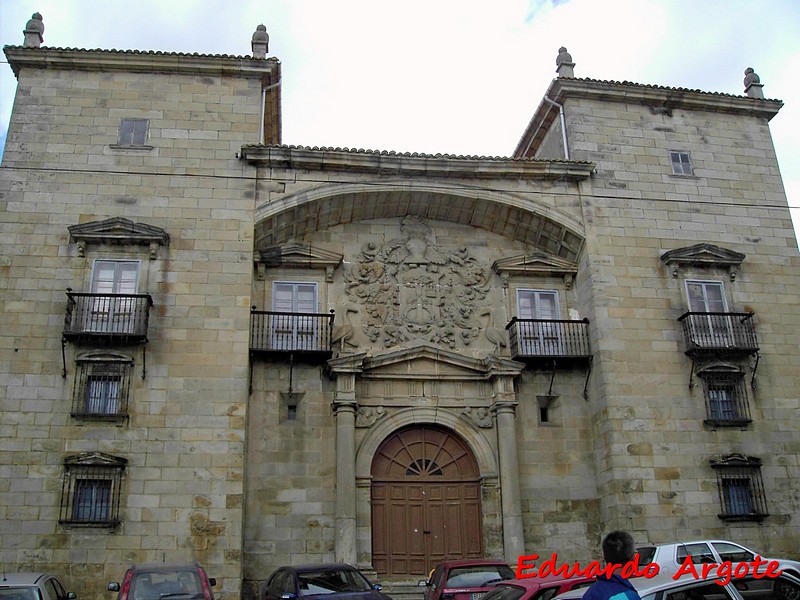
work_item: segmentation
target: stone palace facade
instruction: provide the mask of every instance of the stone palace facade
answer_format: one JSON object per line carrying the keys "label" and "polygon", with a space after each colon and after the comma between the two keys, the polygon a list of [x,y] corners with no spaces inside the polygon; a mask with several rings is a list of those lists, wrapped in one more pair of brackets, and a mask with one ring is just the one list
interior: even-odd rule
{"label": "stone palace facade", "polygon": [[253,34],[251,57],[47,47],[38,13],[26,26],[24,44],[3,49],[19,83],[0,174],[0,443],[0,569],[52,569],[88,598],[108,598],[104,587],[133,562],[198,559],[217,580],[220,599],[251,598],[271,570],[284,564],[341,560],[356,564],[383,581],[417,581],[443,558],[558,554],[565,562],[593,560],[603,532],[624,527],[641,543],[706,538],[737,539],[768,554],[798,558],[800,445],[794,413],[800,406],[800,257],[768,126],[783,104],[764,97],[758,77],[748,68],[743,96],[575,77],[572,57],[562,47],[554,78],[508,159],[289,146],[281,144],[281,62],[269,56],[264,26]]}

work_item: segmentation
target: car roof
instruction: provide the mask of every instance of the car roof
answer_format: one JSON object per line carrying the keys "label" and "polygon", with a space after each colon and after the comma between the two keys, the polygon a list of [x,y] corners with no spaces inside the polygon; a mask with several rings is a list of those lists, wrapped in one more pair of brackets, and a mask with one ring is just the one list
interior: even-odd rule
{"label": "car roof", "polygon": [[310,564],[286,566],[280,567],[280,569],[288,569],[300,572],[322,570],[340,570],[344,569],[349,570],[358,570],[353,566],[346,563],[321,563],[317,564]]}
{"label": "car roof", "polygon": [[484,565],[502,565],[509,566],[508,562],[501,559],[461,559],[457,560],[445,561],[437,564],[437,566],[442,565],[446,567],[477,566]]}
{"label": "car roof", "polygon": [[4,573],[0,581],[0,586],[13,585],[19,585],[23,584],[34,585],[47,576],[47,574],[42,572],[23,572],[21,573]]}
{"label": "car roof", "polygon": [[578,581],[595,581],[597,577],[587,577],[581,576],[564,578],[566,577],[551,574],[543,577],[538,576],[520,579],[511,579],[497,582],[496,586],[514,586],[527,589],[534,589],[540,587],[545,584]]}
{"label": "car roof", "polygon": [[641,544],[636,547],[661,547],[675,545],[683,545],[703,543],[728,543],[743,547],[747,547],[742,544],[730,540],[714,539],[702,539],[698,540],[685,540],[655,544],[657,543]]}
{"label": "car roof", "polygon": [[137,571],[166,571],[191,570],[200,566],[200,564],[196,562],[163,562],[159,563],[155,562],[151,563],[139,563],[131,565],[130,569]]}

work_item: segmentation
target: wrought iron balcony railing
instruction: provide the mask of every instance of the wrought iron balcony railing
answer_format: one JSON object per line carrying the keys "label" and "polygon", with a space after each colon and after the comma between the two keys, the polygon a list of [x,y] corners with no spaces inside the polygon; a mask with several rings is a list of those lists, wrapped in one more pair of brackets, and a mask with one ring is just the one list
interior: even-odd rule
{"label": "wrought iron balcony railing", "polygon": [[685,353],[690,356],[716,355],[731,356],[743,356],[757,353],[759,349],[754,324],[753,313],[686,312],[677,320],[682,324],[685,343]]}
{"label": "wrought iron balcony railing", "polygon": [[334,313],[306,313],[263,311],[251,309],[250,350],[257,353],[298,354],[314,354],[331,355],[331,341]]}
{"label": "wrought iron balcony railing", "polygon": [[68,289],[66,293],[68,297],[63,335],[65,339],[74,341],[91,340],[102,340],[115,343],[147,343],[149,311],[153,304],[150,294],[110,294],[76,293]]}
{"label": "wrought iron balcony railing", "polygon": [[558,320],[536,319],[519,319],[515,316],[506,327],[509,333],[509,339],[512,358],[519,359],[587,359],[591,358],[588,330],[589,320]]}

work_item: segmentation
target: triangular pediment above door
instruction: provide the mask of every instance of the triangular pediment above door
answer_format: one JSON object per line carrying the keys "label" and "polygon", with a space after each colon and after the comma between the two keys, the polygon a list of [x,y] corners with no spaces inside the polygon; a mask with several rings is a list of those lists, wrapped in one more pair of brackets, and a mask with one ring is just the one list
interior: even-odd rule
{"label": "triangular pediment above door", "polygon": [[696,245],[669,250],[661,255],[661,260],[664,264],[677,263],[681,264],[702,265],[729,266],[733,265],[737,266],[742,263],[747,255],[709,243],[696,244]]}
{"label": "triangular pediment above door", "polygon": [[166,231],[158,227],[120,217],[116,217],[100,221],[89,222],[67,227],[72,239],[77,242],[94,243],[108,243],[148,245],[152,243],[163,245],[169,245],[169,236]]}
{"label": "triangular pediment above door", "polygon": [[364,378],[421,379],[483,380],[499,374],[515,376],[522,372],[524,365],[512,360],[493,356],[486,358],[477,358],[441,348],[420,340],[406,346],[371,355],[361,354],[341,357],[328,361],[329,368],[333,371],[358,371]]}
{"label": "triangular pediment above door", "polygon": [[326,280],[332,283],[334,270],[342,264],[344,256],[339,253],[306,244],[292,242],[284,244],[268,247],[255,252],[254,260],[257,265],[258,279],[264,279],[266,274],[266,268],[280,267],[324,270],[326,274]]}
{"label": "triangular pediment above door", "polygon": [[576,262],[541,251],[531,253],[512,256],[499,259],[492,264],[492,269],[502,277],[515,276],[563,277],[568,285],[578,270],[578,266]]}
{"label": "triangular pediment above door", "polygon": [[680,268],[691,267],[713,267],[725,269],[729,271],[731,279],[735,278],[737,271],[747,255],[709,243],[701,243],[691,246],[678,248],[664,252],[660,257],[661,262],[670,269],[673,277],[677,277]]}

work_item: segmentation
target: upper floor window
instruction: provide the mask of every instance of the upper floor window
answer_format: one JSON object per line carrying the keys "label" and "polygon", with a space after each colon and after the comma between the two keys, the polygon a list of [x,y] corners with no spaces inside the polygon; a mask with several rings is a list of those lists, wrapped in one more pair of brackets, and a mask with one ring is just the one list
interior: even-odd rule
{"label": "upper floor window", "polygon": [[737,368],[720,366],[705,369],[698,372],[698,376],[702,379],[707,412],[707,418],[706,423],[713,426],[740,426],[751,422],[749,407],[743,372]]}
{"label": "upper floor window", "polygon": [[109,353],[91,353],[78,358],[72,401],[72,415],[84,418],[112,418],[125,417],[128,412],[128,401],[130,386],[130,374],[132,370],[133,360],[127,356]]}
{"label": "upper floor window", "polygon": [[693,175],[693,172],[690,154],[688,152],[674,151],[669,152],[673,175],[674,174],[679,175]]}
{"label": "upper floor window", "polygon": [[538,355],[561,355],[563,339],[558,321],[560,313],[558,291],[552,290],[517,289],[517,305],[519,324],[519,340],[520,348],[525,354]]}
{"label": "upper floor window", "polygon": [[764,486],[761,471],[761,460],[754,457],[735,454],[711,461],[711,466],[716,472],[721,507],[720,518],[727,521],[761,521],[768,516]]}
{"label": "upper floor window", "polygon": [[274,282],[272,293],[272,311],[270,327],[273,348],[289,350],[311,350],[318,349],[320,342],[318,338],[321,328],[327,325],[327,319],[321,321],[317,309],[317,284],[312,282]]}
{"label": "upper floor window", "polygon": [[119,510],[122,476],[127,460],[99,453],[83,453],[67,458],[64,463],[64,478],[62,488],[61,510],[59,522],[63,524],[87,526],[113,526],[119,524]]}
{"label": "upper floor window", "polygon": [[91,285],[91,305],[86,315],[88,331],[115,333],[134,332],[137,328],[137,301],[135,297],[137,290],[140,261],[99,259],[94,262]]}
{"label": "upper floor window", "polygon": [[130,146],[143,146],[146,144],[149,125],[149,119],[122,119],[120,123],[118,142],[119,145]]}

